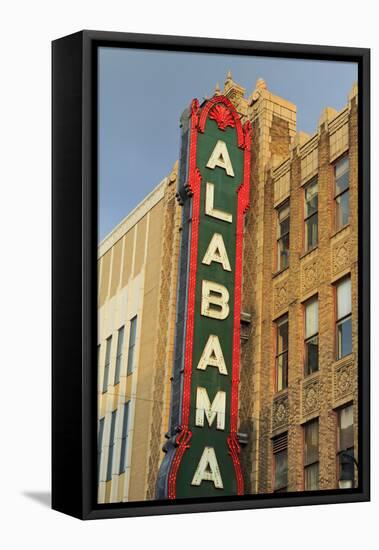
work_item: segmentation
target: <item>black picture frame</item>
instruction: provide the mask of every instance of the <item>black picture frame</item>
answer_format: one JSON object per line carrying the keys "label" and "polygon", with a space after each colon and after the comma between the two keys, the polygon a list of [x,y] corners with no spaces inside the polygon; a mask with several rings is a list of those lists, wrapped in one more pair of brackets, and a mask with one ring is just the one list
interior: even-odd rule
{"label": "black picture frame", "polygon": [[[52,508],[81,519],[90,519],[289,506],[368,501],[370,495],[370,257],[370,50],[361,48],[321,46],[188,37],[136,34],[85,30],[52,42],[52,143],[53,223],[52,276],[53,280],[52,301]],[[187,499],[100,505],[96,503],[96,396],[97,374],[96,370],[97,288],[96,268],[97,246],[97,76],[96,51],[99,46],[105,46],[246,55],[342,61],[352,61],[358,63],[359,107],[359,342],[359,487],[354,489],[313,491],[306,493],[250,495],[213,500]]]}

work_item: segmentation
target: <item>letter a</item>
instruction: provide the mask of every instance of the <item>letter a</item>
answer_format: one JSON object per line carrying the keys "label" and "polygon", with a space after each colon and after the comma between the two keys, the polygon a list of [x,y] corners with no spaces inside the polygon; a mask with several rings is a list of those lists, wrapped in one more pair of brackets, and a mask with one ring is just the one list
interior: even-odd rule
{"label": "letter a", "polygon": [[210,447],[205,447],[202,455],[192,480],[191,485],[200,486],[203,480],[213,481],[215,487],[223,490],[223,484],[220,471],[215,453],[214,448]]}
{"label": "letter a", "polygon": [[222,235],[215,232],[202,261],[203,264],[209,265],[213,262],[217,262],[221,264],[224,270],[231,271],[230,264],[225,246]]}
{"label": "letter a", "polygon": [[218,140],[214,149],[210,157],[206,166],[209,168],[213,169],[217,166],[224,169],[228,175],[234,177],[234,173],[227,148],[226,143],[221,140]]}
{"label": "letter a", "polygon": [[218,336],[214,335],[210,335],[203,351],[199,362],[196,369],[206,370],[207,366],[212,366],[218,368],[220,374],[226,375],[228,374],[223,354]]}

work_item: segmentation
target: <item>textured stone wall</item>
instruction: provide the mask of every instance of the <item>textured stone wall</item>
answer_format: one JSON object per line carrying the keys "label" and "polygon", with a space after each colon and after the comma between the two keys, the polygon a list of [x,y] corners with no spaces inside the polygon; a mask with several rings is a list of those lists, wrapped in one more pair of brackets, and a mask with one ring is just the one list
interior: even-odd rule
{"label": "textured stone wall", "polygon": [[248,435],[248,443],[241,453],[241,458],[245,482],[246,493],[265,492],[269,490],[268,482],[271,466],[270,459],[271,401],[272,371],[269,367],[272,351],[272,323],[267,321],[274,298],[272,294],[271,281],[273,267],[272,260],[272,248],[275,237],[275,226],[272,219],[272,208],[274,197],[274,189],[272,185],[267,185],[266,179],[268,167],[274,157],[278,161],[288,158],[290,142],[295,133],[296,117],[296,109],[294,105],[268,91],[264,82],[259,79],[256,89],[251,95],[247,115],[252,123],[251,205],[246,217],[244,240],[242,309],[251,315],[250,338],[242,344],[241,355],[240,410],[240,431]]}
{"label": "textured stone wall", "polygon": [[[288,432],[288,491],[304,490],[303,425],[310,420],[319,418],[319,489],[330,489],[338,487],[337,470],[337,412],[339,407],[354,402],[355,452],[358,456],[357,379],[357,318],[358,312],[357,279],[358,208],[357,199],[357,95],[353,92],[347,109],[340,114],[331,109],[325,109],[320,119],[317,134],[311,137],[299,136],[291,141],[291,149],[287,160],[280,158],[289,145],[289,129],[285,122],[277,122],[273,116],[268,140],[271,158],[263,167],[257,160],[252,177],[252,198],[262,192],[261,201],[253,200],[247,227],[248,231],[256,231],[263,219],[262,257],[256,257],[249,249],[257,245],[257,238],[249,235],[245,243],[245,268],[244,305],[247,311],[252,308],[251,337],[242,350],[242,373],[249,372],[250,378],[241,376],[241,399],[246,399],[253,414],[251,434],[254,443],[243,450],[243,461],[246,479],[250,477],[247,468],[256,473],[256,489],[259,493],[273,491],[273,470],[272,437]],[[352,291],[353,354],[336,361],[335,318],[335,283],[347,274],[351,275]],[[319,296],[319,371],[304,377],[304,303],[313,296]],[[350,163],[350,223],[340,231],[335,231],[334,208],[334,162],[348,153]],[[319,213],[318,246],[306,253],[304,247],[304,185],[316,176],[318,180]],[[276,336],[275,321],[284,314],[289,314],[288,389],[275,393],[275,354]],[[276,237],[276,212],[275,207],[290,197],[290,253],[289,268],[275,273]],[[259,111],[254,126],[254,156],[259,159],[265,146],[261,139],[261,127],[268,119]],[[285,161],[290,163],[289,191],[286,198],[286,186],[280,183],[281,200],[275,203],[276,181],[287,181]],[[248,406],[241,402],[241,431],[247,422],[242,413]],[[338,139],[334,136],[346,135],[347,127],[349,139]],[[251,261],[257,261],[257,266],[251,267]],[[262,191],[262,170],[265,175]]]}
{"label": "textured stone wall", "polygon": [[170,381],[174,359],[174,343],[176,308],[177,279],[179,260],[181,209],[176,199],[177,163],[169,178],[164,198],[164,216],[163,237],[161,243],[159,307],[159,313],[157,329],[158,337],[154,357],[154,366],[152,374],[153,379],[152,408],[153,406],[149,438],[150,438],[148,471],[146,491],[146,500],[155,499],[155,489],[158,470],[163,457],[162,446],[165,440],[165,434],[168,430],[170,397]]}

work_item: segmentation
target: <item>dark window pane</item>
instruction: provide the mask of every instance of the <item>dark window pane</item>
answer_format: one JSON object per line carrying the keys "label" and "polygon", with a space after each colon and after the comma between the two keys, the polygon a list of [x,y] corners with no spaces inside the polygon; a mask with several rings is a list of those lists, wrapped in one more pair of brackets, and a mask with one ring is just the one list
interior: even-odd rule
{"label": "dark window pane", "polygon": [[106,341],[106,352],[104,369],[103,388],[103,393],[107,392],[108,386],[109,375],[110,365],[111,348],[112,340],[112,336],[110,336]]}
{"label": "dark window pane", "polygon": [[319,443],[318,424],[317,420],[305,424],[304,429],[304,446],[305,444],[304,453],[304,460],[306,466],[310,464],[318,461],[318,449]]}
{"label": "dark window pane", "polygon": [[125,463],[126,459],[128,428],[129,406],[129,402],[124,404],[123,428],[122,429],[121,450],[120,458],[119,473],[124,473],[126,465]]}
{"label": "dark window pane", "polygon": [[355,449],[351,448],[344,451],[339,454],[339,481],[345,481],[354,480],[355,475],[354,462],[354,450]]}
{"label": "dark window pane", "polygon": [[287,351],[277,357],[277,391],[281,391],[283,389],[287,388],[288,382],[288,358]]}
{"label": "dark window pane", "polygon": [[107,392],[108,387],[109,373],[109,363],[107,366],[106,364],[104,370],[103,387],[103,393]]}
{"label": "dark window pane", "polygon": [[306,375],[310,374],[314,372],[318,371],[318,336],[306,341],[306,360],[305,358],[306,363],[305,367]]}
{"label": "dark window pane", "polygon": [[305,218],[309,217],[313,214],[317,212],[318,208],[318,185],[316,181],[308,185],[305,189]]}
{"label": "dark window pane", "polygon": [[109,448],[108,456],[107,471],[106,480],[109,481],[112,477],[113,455],[115,440],[115,427],[117,410],[112,411],[111,422],[111,427],[110,431]]}
{"label": "dark window pane", "polygon": [[304,473],[304,489],[307,490],[318,490],[319,488],[319,465],[320,464],[316,463],[306,467]]}
{"label": "dark window pane", "polygon": [[289,218],[289,204],[287,201],[284,205],[279,208],[278,209],[277,214],[278,212],[278,219],[279,223],[288,218]]}
{"label": "dark window pane", "polygon": [[116,360],[115,377],[114,383],[115,385],[119,383],[120,381],[120,377],[122,362],[123,343],[124,341],[124,326],[123,326],[118,330],[117,352]]}
{"label": "dark window pane", "polygon": [[355,487],[355,473],[354,450],[354,437],[353,414],[353,405],[349,405],[339,410],[338,415],[338,446],[339,484],[340,488]]}
{"label": "dark window pane", "polygon": [[336,229],[339,229],[349,223],[349,191],[346,191],[341,195],[336,198]]}
{"label": "dark window pane", "polygon": [[286,235],[289,231],[289,217],[287,217],[287,218],[280,222],[280,236]]}
{"label": "dark window pane", "polygon": [[341,451],[354,446],[353,431],[353,406],[352,405],[342,408],[339,412],[339,450]]}
{"label": "dark window pane", "polygon": [[277,269],[283,269],[288,266],[289,244],[290,217],[289,214],[289,203],[287,203],[277,210],[277,252],[278,256],[277,261]]}
{"label": "dark window pane", "polygon": [[276,367],[277,377],[276,386],[277,392],[287,387],[288,377],[288,319],[289,318],[285,317],[275,323],[277,324],[276,331],[277,329],[276,356]]}
{"label": "dark window pane", "polygon": [[337,358],[339,359],[343,357],[352,353],[352,321],[350,316],[338,323],[337,328]]}
{"label": "dark window pane", "polygon": [[104,429],[104,417],[102,418],[100,418],[99,423],[98,444],[98,452],[100,453],[102,449],[102,445]]}
{"label": "dark window pane", "polygon": [[102,450],[102,446],[104,430],[104,417],[100,418],[99,422],[98,443],[98,462],[97,464],[98,470],[97,469],[98,475],[98,479],[99,481],[100,471],[101,458]]}
{"label": "dark window pane", "polygon": [[284,236],[278,241],[278,269],[283,269],[289,266],[289,234],[288,234]]}
{"label": "dark window pane", "polygon": [[136,338],[137,320],[137,316],[135,316],[130,322],[130,331],[129,340],[128,355],[127,374],[131,374],[133,372],[134,368],[134,351]]}
{"label": "dark window pane", "polygon": [[336,195],[340,194],[349,188],[349,174],[347,171],[346,173],[340,176],[336,181]]}
{"label": "dark window pane", "polygon": [[286,318],[286,320],[278,322],[278,339],[277,350],[278,354],[279,354],[288,349],[288,321]]}
{"label": "dark window pane", "polygon": [[347,156],[338,162],[335,167],[335,195],[337,195],[348,189],[349,185],[349,162]]}
{"label": "dark window pane", "polygon": [[316,246],[318,242],[318,214],[316,213],[306,220],[305,225],[306,225],[305,236],[305,249],[308,250]]}
{"label": "dark window pane", "polygon": [[305,250],[308,250],[316,246],[318,241],[318,186],[317,179],[306,186],[304,190],[305,202],[304,212],[305,224]]}
{"label": "dark window pane", "polygon": [[274,454],[275,468],[275,473],[274,490],[277,491],[284,490],[287,486],[288,467],[287,454],[287,449]]}
{"label": "dark window pane", "polygon": [[134,342],[135,342],[136,332],[137,317],[136,316],[130,320],[130,340]]}
{"label": "dark window pane", "polygon": [[318,481],[319,470],[319,466],[318,462],[319,458],[319,427],[318,420],[314,420],[304,425],[304,486],[306,490],[313,490],[318,489],[319,479]]}
{"label": "dark window pane", "polygon": [[113,336],[111,336],[107,338],[106,343],[106,353],[105,364],[109,364],[110,360],[111,349],[112,337]]}

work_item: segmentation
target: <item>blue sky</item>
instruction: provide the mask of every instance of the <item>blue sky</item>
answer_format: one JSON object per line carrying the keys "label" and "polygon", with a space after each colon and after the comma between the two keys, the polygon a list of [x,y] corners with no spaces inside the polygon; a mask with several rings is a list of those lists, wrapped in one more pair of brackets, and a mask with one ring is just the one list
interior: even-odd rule
{"label": "blue sky", "polygon": [[246,96],[251,93],[258,78],[264,78],[269,90],[297,105],[297,129],[311,134],[315,131],[318,119],[324,107],[329,106],[339,110],[347,103],[347,96],[353,84],[357,79],[357,64],[244,56],[140,50],[119,48],[100,48],[99,55],[99,241],[104,238],[170,171],[179,153],[179,119],[184,108],[196,97],[201,101],[206,96],[211,96],[217,81],[222,89],[228,70],[232,72],[233,80],[246,88]]}

